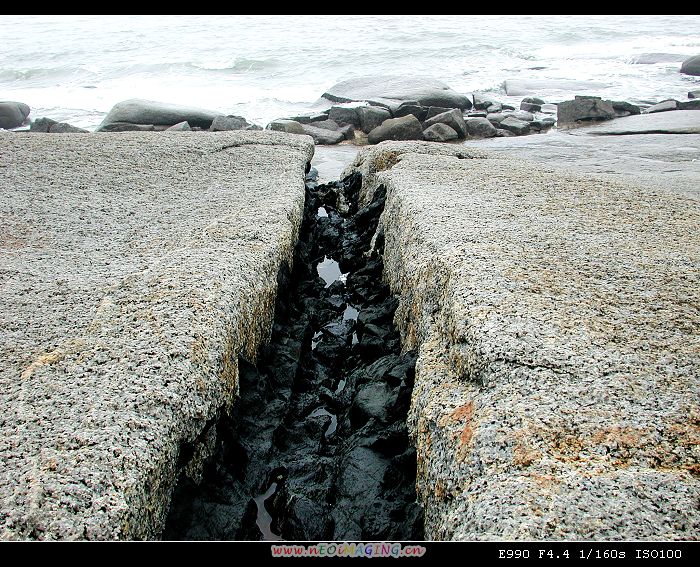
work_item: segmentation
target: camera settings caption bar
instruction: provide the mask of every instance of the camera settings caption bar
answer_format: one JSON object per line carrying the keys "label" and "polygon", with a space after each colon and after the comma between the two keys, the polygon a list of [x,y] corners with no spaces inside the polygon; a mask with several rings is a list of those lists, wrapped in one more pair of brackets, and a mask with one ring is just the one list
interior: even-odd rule
{"label": "camera settings caption bar", "polygon": [[498,545],[496,549],[492,549],[492,558],[500,560],[561,560],[565,561],[630,560],[688,560],[699,555],[700,549],[698,542],[645,542],[525,542],[521,545],[517,542],[509,542]]}

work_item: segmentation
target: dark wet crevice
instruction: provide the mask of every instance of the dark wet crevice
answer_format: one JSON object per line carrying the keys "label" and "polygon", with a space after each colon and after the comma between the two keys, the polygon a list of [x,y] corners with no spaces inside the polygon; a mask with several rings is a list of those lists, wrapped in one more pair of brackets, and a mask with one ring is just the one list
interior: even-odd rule
{"label": "dark wet crevice", "polygon": [[357,209],[361,177],[355,174],[341,181],[317,186],[313,169],[307,177],[305,214],[291,274],[282,272],[271,342],[261,348],[256,366],[240,359],[239,372],[241,396],[230,413],[217,423],[217,452],[207,465],[199,485],[182,475],[175,492],[163,539],[287,539],[298,540],[423,539],[422,513],[415,495],[416,456],[407,436],[406,419],[414,379],[415,353],[401,353],[399,336],[392,324],[397,301],[382,282],[383,239],[378,234],[374,250],[370,250],[384,204],[385,191],[380,187],[369,206]]}

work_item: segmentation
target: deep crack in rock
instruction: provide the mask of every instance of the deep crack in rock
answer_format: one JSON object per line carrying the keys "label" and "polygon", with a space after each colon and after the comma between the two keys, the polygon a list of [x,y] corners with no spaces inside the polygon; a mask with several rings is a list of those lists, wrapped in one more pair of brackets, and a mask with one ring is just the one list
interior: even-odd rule
{"label": "deep crack in rock", "polygon": [[[241,359],[239,365],[241,396],[230,414],[217,423],[218,447],[199,484],[182,475],[176,488],[163,539],[410,540],[423,539],[423,516],[415,494],[416,454],[408,439],[406,420],[413,385],[416,356],[414,352],[401,353],[400,338],[392,323],[397,303],[382,280],[383,236],[375,237],[386,194],[381,186],[368,206],[357,209],[361,178],[357,173],[341,181],[318,186],[313,168],[307,176],[305,214],[291,275],[282,270],[271,341],[260,350],[257,367]],[[318,269],[325,259],[336,263],[335,276]]]}

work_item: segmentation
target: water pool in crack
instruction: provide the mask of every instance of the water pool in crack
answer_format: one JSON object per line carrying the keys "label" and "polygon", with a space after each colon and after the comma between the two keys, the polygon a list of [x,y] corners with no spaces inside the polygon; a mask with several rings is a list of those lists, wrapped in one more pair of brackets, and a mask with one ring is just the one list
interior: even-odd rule
{"label": "water pool in crack", "polygon": [[[239,360],[240,397],[231,411],[217,423],[217,449],[197,484],[182,472],[175,492],[163,535],[163,539],[413,540],[423,539],[423,516],[415,495],[416,456],[407,436],[406,419],[414,378],[415,352],[401,353],[400,339],[392,323],[397,301],[382,282],[383,237],[379,233],[373,242],[386,193],[380,186],[371,204],[358,210],[359,173],[338,182],[316,185],[312,169],[307,179],[305,214],[291,274],[282,274],[271,340],[261,348],[256,365]],[[326,266],[335,268],[329,276]]]}

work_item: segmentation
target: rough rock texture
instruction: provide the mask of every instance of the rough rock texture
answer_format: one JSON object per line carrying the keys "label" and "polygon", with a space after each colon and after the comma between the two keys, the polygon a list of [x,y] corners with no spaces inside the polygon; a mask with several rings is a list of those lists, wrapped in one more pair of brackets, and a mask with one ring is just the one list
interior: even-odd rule
{"label": "rough rock texture", "polygon": [[465,109],[471,108],[471,102],[467,97],[456,92],[442,82],[425,77],[403,76],[381,76],[358,77],[341,82],[335,85],[321,96],[333,102],[344,102],[365,101],[388,108],[393,112],[405,101],[415,101],[423,106],[436,106]]}
{"label": "rough rock texture", "polygon": [[601,120],[607,120],[615,118],[615,112],[611,102],[603,100],[600,97],[576,96],[574,100],[565,101],[558,104],[557,111],[557,120],[560,125],[568,125],[573,124],[578,121]]}
{"label": "rough rock texture", "polygon": [[365,106],[357,109],[358,114],[361,124],[361,128],[364,132],[368,133],[375,128],[381,125],[387,119],[391,118],[391,113],[386,109],[382,107]]}
{"label": "rough rock texture", "polygon": [[268,126],[268,129],[275,131],[279,131],[296,134],[300,134],[302,135],[306,134],[301,123],[293,120],[281,119],[272,121]]}
{"label": "rough rock texture", "polygon": [[414,116],[410,114],[403,117],[385,120],[381,125],[375,128],[369,133],[368,138],[369,143],[374,144],[387,140],[419,140],[423,138],[421,122]]}
{"label": "rough rock texture", "polygon": [[336,144],[342,141],[345,137],[343,133],[339,131],[330,129],[326,127],[320,127],[314,126],[319,123],[313,123],[315,125],[308,124],[302,125],[304,133],[311,136],[316,144],[329,145]]}
{"label": "rough rock texture", "polygon": [[666,100],[653,105],[645,109],[644,113],[650,113],[664,112],[668,111],[677,110],[678,106],[678,102],[674,100]]}
{"label": "rough rock texture", "polygon": [[[662,186],[693,197],[700,197],[700,134],[669,134],[634,132],[632,127],[620,129],[629,131],[624,135],[592,135],[598,130],[641,117],[628,117],[601,124],[563,131],[554,131],[545,136],[526,136],[492,140],[470,140],[470,146],[506,154],[511,156],[540,162],[549,166],[556,165],[572,171],[593,173],[607,176],[611,179],[630,178],[637,183],[653,187]],[[664,116],[670,116],[682,111],[643,116],[650,121]]]}
{"label": "rough rock texture", "polygon": [[440,123],[448,125],[457,132],[460,138],[466,138],[467,130],[462,113],[458,109],[454,109],[447,112],[434,116],[424,122],[424,127],[428,127]]}
{"label": "rough rock texture", "polygon": [[465,120],[465,122],[468,136],[474,138],[487,138],[496,136],[497,129],[493,125],[487,118],[469,118]]}
{"label": "rough rock texture", "polygon": [[700,134],[700,113],[690,110],[676,110],[678,111],[635,115],[617,119],[613,121],[576,130],[573,134],[612,135],[665,133],[668,134]]}
{"label": "rough rock texture", "polygon": [[96,131],[109,131],[108,125],[124,123],[147,125],[160,125],[171,126],[186,120],[192,126],[207,128],[211,125],[213,120],[223,113],[203,109],[140,99],[130,99],[116,104],[110,111]]}
{"label": "rough rock texture", "polygon": [[192,129],[187,121],[183,121],[179,123],[174,125],[167,128],[166,131],[192,131]]}
{"label": "rough rock texture", "polygon": [[7,129],[15,128],[23,125],[30,113],[30,107],[24,103],[11,101],[0,101],[0,128]]}
{"label": "rough rock texture", "polygon": [[56,133],[88,133],[88,130],[76,127],[64,122],[59,122],[49,118],[39,118],[31,123],[30,130],[31,132]]}
{"label": "rough rock texture", "polygon": [[215,117],[211,123],[210,130],[214,132],[219,131],[228,131],[245,130],[256,129],[253,125],[248,122],[244,117],[235,115],[221,115]]}
{"label": "rough rock texture", "polygon": [[681,73],[691,75],[700,76],[700,55],[696,55],[698,56],[691,57],[685,60],[682,64],[680,71]]}
{"label": "rough rock texture", "polygon": [[499,126],[501,128],[511,132],[517,135],[522,135],[526,134],[530,132],[530,123],[526,121],[519,119],[513,115],[511,115],[500,121]]}
{"label": "rough rock texture", "polygon": [[694,539],[700,531],[698,426],[700,422],[700,312],[700,240],[697,235],[700,202],[658,188],[654,190],[509,159],[459,159],[444,152],[420,155],[394,142],[364,151],[355,162],[357,169],[376,172],[367,191],[383,183],[388,193],[381,224],[385,241],[385,277],[400,300],[395,322],[401,330],[405,348],[419,348],[409,426],[418,450],[418,492],[425,506],[427,539],[626,539]]}
{"label": "rough rock texture", "polygon": [[446,124],[442,123],[437,123],[430,126],[423,131],[424,139],[428,141],[445,142],[455,140],[459,138],[458,133],[452,128]]}
{"label": "rough rock texture", "polygon": [[101,539],[158,537],[179,465],[195,474],[211,442],[212,422],[238,393],[238,353],[250,359],[269,334],[280,268],[290,261],[302,214],[304,195],[304,170],[314,151],[310,139],[271,132],[182,135],[169,133],[66,136],[1,134],[0,161],[4,166],[0,196],[0,409],[0,538],[5,539]]}

